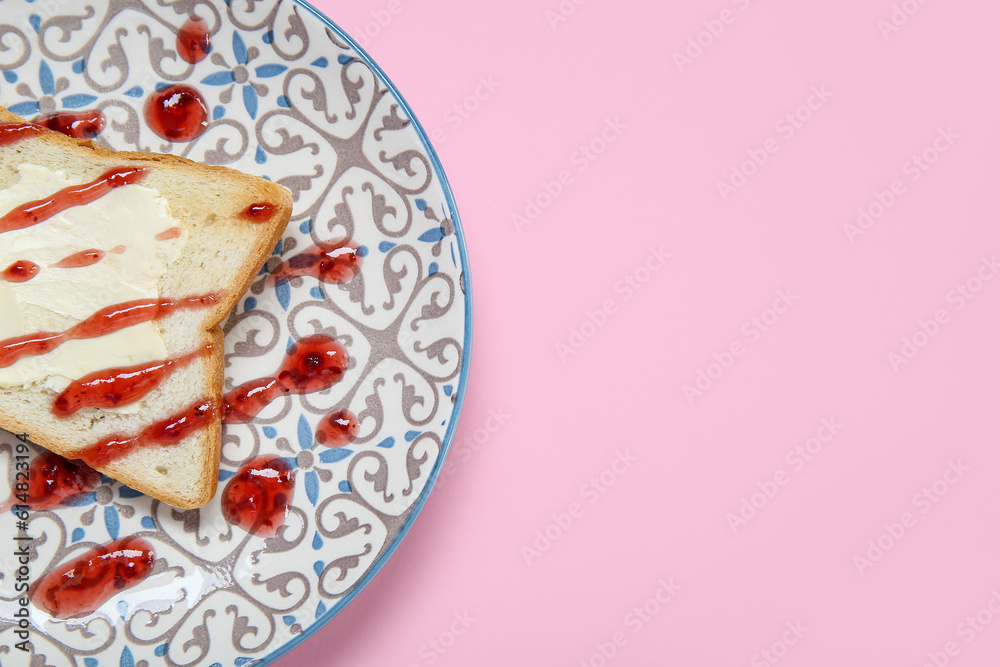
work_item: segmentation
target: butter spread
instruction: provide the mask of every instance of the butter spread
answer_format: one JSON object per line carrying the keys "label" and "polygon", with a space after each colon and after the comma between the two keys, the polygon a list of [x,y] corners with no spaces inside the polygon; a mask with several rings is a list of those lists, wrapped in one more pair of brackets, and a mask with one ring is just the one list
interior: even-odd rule
{"label": "butter spread", "polygon": [[[42,268],[30,281],[18,283],[0,281],[0,340],[43,331],[62,332],[104,308],[132,300],[158,298],[158,278],[182,251],[188,235],[183,229],[177,238],[157,240],[155,236],[178,226],[167,201],[155,190],[138,183],[116,188],[91,204],[71,207],[49,219],[27,228],[0,233],[0,269],[20,260],[30,260]],[[155,322],[146,322],[97,338],[70,340],[47,354],[23,357],[7,368],[0,368],[0,387],[25,386],[40,382],[58,393],[72,381],[95,371],[165,359],[167,353]],[[53,170],[37,165],[23,164],[18,167],[19,181],[0,192],[0,215],[30,201],[44,199],[60,189],[83,183],[83,179],[71,178],[62,170]],[[106,252],[101,260],[89,266],[70,268],[53,267],[58,261],[88,248]],[[135,404],[115,411],[136,412]]]}

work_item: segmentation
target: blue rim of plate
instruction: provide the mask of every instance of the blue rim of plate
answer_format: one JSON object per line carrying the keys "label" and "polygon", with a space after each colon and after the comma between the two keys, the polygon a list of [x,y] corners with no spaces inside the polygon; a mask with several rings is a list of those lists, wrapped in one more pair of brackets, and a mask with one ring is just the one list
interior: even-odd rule
{"label": "blue rim of plate", "polygon": [[294,4],[302,7],[333,31],[350,46],[390,92],[406,114],[426,150],[435,174],[439,179],[455,228],[461,264],[465,307],[465,332],[462,363],[454,408],[443,441],[441,452],[422,492],[409,516],[385,551],[361,580],[334,605],[290,641],[253,663],[262,667],[271,664],[298,647],[338,615],[365,588],[387,563],[408,533],[426,503],[440,473],[453,441],[463,406],[467,387],[471,356],[473,322],[471,278],[465,237],[454,197],[442,165],[426,133],[410,107],[397,88],[366,51],[342,29],[323,13],[304,0],[292,0]]}

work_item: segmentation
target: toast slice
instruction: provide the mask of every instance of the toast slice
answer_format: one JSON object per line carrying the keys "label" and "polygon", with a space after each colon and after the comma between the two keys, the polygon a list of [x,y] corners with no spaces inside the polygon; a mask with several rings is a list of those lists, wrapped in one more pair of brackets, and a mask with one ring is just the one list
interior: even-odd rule
{"label": "toast slice", "polygon": [[287,189],[260,178],[167,155],[114,151],[33,126],[0,106],[0,428],[27,435],[34,442],[64,457],[82,459],[106,475],[182,510],[203,506],[214,495],[218,477],[223,412],[223,334],[219,325],[247,289],[280,238],[291,215],[292,199]]}

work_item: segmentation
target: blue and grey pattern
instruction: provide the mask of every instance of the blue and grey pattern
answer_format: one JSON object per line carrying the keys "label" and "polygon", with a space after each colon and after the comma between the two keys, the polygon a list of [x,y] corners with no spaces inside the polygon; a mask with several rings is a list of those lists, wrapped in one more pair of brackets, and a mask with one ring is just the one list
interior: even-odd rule
{"label": "blue and grey pattern", "polygon": [[[278,399],[251,423],[225,428],[219,491],[243,461],[262,454],[284,455],[296,469],[295,498],[285,530],[272,538],[255,537],[223,520],[218,495],[204,510],[177,511],[107,479],[71,506],[32,514],[32,572],[36,575],[118,535],[138,535],[154,544],[158,558],[154,574],[139,586],[118,595],[88,617],[62,622],[32,608],[32,654],[12,649],[16,595],[10,578],[0,578],[0,663],[85,667],[178,665],[211,667],[251,664],[281,650],[313,626],[330,618],[381,565],[425,498],[452,434],[467,373],[470,311],[464,249],[448,189],[436,161],[394,90],[339,31],[304,5],[288,0],[91,0],[84,4],[47,0],[0,0],[0,102],[24,116],[81,108],[101,109],[109,122],[97,141],[114,149],[168,152],[257,174],[287,186],[296,197],[292,223],[258,279],[226,324],[226,389],[277,370],[290,341],[316,333],[331,334],[347,346],[353,362],[342,383],[322,393]],[[188,143],[166,144],[142,122],[144,101],[159,87],[182,82],[197,87],[208,101],[212,121],[203,135]],[[362,273],[348,284],[336,287],[298,277],[274,289],[266,279],[269,270],[312,243],[348,237],[365,253]],[[208,58],[192,66],[174,52],[176,30],[193,14],[208,20],[214,45]],[[348,448],[331,449],[315,443],[314,429],[325,414],[344,407],[359,416],[360,434]],[[11,477],[11,437],[1,437],[0,465]],[[0,515],[0,534],[15,534],[12,516]]]}

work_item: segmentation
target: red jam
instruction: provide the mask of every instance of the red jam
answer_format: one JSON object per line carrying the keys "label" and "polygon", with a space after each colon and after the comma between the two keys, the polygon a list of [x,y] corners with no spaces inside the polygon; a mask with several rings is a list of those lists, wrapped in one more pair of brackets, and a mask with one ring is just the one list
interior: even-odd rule
{"label": "red jam", "polygon": [[56,268],[79,268],[89,266],[97,263],[105,256],[106,252],[96,249],[87,249],[71,255],[61,260],[52,266]]}
{"label": "red jam", "polygon": [[228,483],[223,492],[221,504],[223,515],[230,522],[255,535],[273,538],[284,523],[287,509],[292,500],[294,492],[294,472],[285,459],[275,456],[262,456],[245,463]]}
{"label": "red jam", "polygon": [[91,338],[108,334],[137,324],[154,320],[182,309],[212,307],[219,301],[219,294],[177,299],[148,299],[129,302],[107,307],[98,311],[87,319],[62,332],[42,332],[21,336],[0,341],[0,368],[8,367],[24,356],[46,354],[68,340]]}
{"label": "red jam", "polygon": [[[32,460],[27,473],[28,478],[27,505],[33,510],[49,509],[59,507],[64,500],[77,495],[90,492],[99,485],[101,474],[81,462],[69,460],[50,452],[45,452]],[[7,503],[4,507],[8,507],[14,503]]]}
{"label": "red jam", "polygon": [[176,46],[179,56],[185,61],[192,64],[197,63],[205,59],[211,50],[211,39],[207,22],[197,17],[192,17],[185,22],[177,33]]}
{"label": "red jam", "polygon": [[31,279],[39,272],[40,268],[37,264],[28,260],[18,260],[5,269],[0,274],[0,279],[9,282],[19,283],[27,281]]}
{"label": "red jam", "polygon": [[279,396],[286,394],[306,394],[329,388],[340,381],[350,359],[345,348],[337,340],[321,334],[314,334],[294,343],[288,351],[284,362],[276,375],[260,378],[246,383],[227,393],[225,397],[225,423],[248,423],[268,404]]}
{"label": "red jam", "polygon": [[181,234],[181,228],[175,226],[157,234],[154,238],[157,240],[169,240],[178,238]]}
{"label": "red jam", "polygon": [[4,123],[0,125],[0,146],[10,146],[34,136],[43,133],[45,129],[37,125],[29,123]]}
{"label": "red jam", "polygon": [[325,416],[316,428],[315,438],[321,444],[333,448],[346,446],[354,440],[359,429],[359,424],[356,416],[348,410],[338,410]]}
{"label": "red jam", "polygon": [[209,123],[209,112],[207,103],[199,90],[187,85],[179,84],[170,86],[152,94],[146,102],[144,113],[147,124],[159,137],[172,142],[184,142],[193,140],[204,132]]}
{"label": "red jam", "polygon": [[290,258],[272,271],[272,276],[276,285],[280,285],[296,277],[309,275],[329,284],[339,284],[349,282],[360,271],[362,260],[357,247],[346,241],[336,241],[317,244]]}
{"label": "red jam", "polygon": [[124,456],[138,448],[143,447],[176,445],[193,432],[205,427],[218,417],[218,406],[213,399],[204,399],[194,403],[183,411],[148,426],[136,435],[115,434],[87,447],[77,455],[79,459],[94,467],[99,467]]}
{"label": "red jam", "polygon": [[84,407],[103,408],[111,408],[136,402],[153,390],[171,373],[188,364],[196,358],[210,353],[212,349],[212,345],[176,358],[131,366],[97,371],[74,381],[57,397],[51,411],[60,418],[67,418]]}
{"label": "red jam", "polygon": [[26,203],[0,217],[0,233],[29,227],[44,221],[74,206],[86,205],[99,199],[114,189],[141,181],[148,174],[148,169],[143,167],[119,167],[107,171],[97,179],[85,184],[67,187],[46,198]]}
{"label": "red jam", "polygon": [[33,123],[76,139],[91,139],[95,137],[105,128],[106,118],[100,110],[68,111],[54,113],[38,117]]}
{"label": "red jam", "polygon": [[252,222],[265,222],[271,219],[278,209],[278,206],[271,203],[264,202],[252,204],[241,213],[242,217]]}
{"label": "red jam", "polygon": [[29,595],[32,602],[56,618],[67,619],[86,615],[94,611],[115,595],[142,582],[151,574],[156,558],[153,548],[147,541],[129,536],[92,549],[69,563],[57,567],[46,574],[31,588]]}

